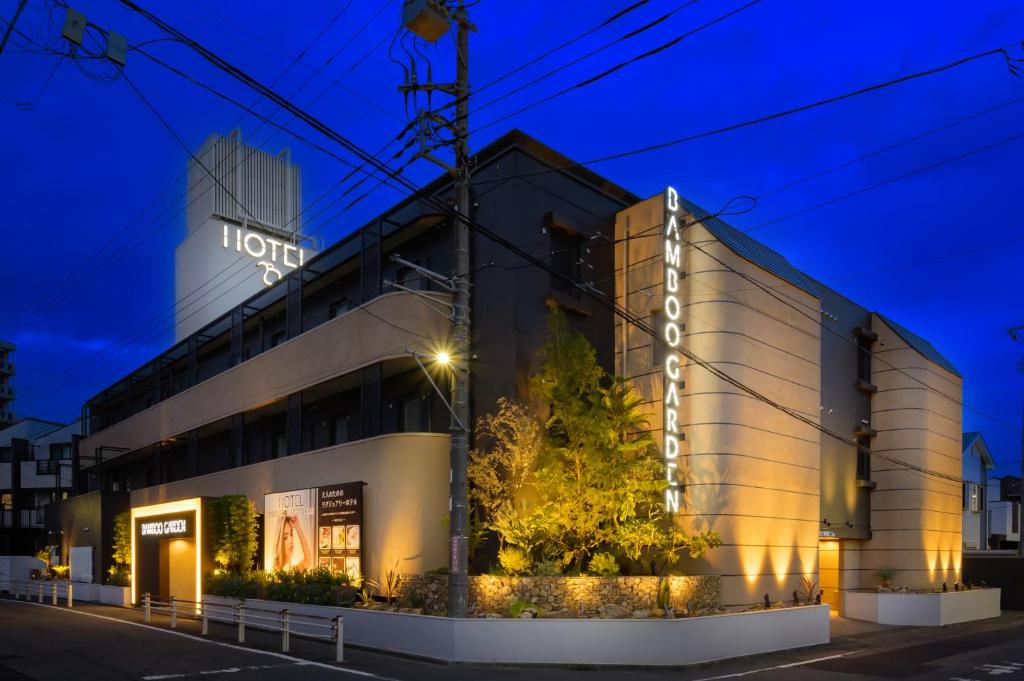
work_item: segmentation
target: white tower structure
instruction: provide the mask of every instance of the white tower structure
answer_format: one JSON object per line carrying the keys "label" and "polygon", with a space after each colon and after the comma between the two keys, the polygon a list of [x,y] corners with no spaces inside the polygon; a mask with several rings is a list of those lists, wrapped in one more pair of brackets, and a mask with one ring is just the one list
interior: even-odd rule
{"label": "white tower structure", "polygon": [[175,251],[175,340],[179,342],[267,286],[273,285],[315,253],[309,239],[301,235],[301,169],[291,161],[290,151],[286,148],[274,155],[243,143],[238,129],[228,135],[212,134],[203,144],[189,165],[187,200],[187,236]]}

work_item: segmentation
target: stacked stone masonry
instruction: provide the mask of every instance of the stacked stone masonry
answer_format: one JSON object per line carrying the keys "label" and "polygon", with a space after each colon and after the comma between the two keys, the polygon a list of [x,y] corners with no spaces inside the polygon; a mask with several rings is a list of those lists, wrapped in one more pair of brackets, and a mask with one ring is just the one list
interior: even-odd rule
{"label": "stacked stone masonry", "polygon": [[[617,610],[627,616],[636,611],[650,612],[658,607],[658,590],[662,578],[654,576],[602,577],[587,576],[515,577],[491,576],[471,576],[469,580],[469,599],[472,612],[479,614],[489,613],[502,614],[508,610],[510,602],[517,600],[532,604],[542,616],[556,613],[576,617],[597,617]],[[717,613],[719,606],[719,577],[714,575],[695,576],[668,576],[669,604],[678,615],[695,615]],[[398,590],[403,604],[413,605],[430,614],[445,614],[447,599],[447,575],[402,575]]]}

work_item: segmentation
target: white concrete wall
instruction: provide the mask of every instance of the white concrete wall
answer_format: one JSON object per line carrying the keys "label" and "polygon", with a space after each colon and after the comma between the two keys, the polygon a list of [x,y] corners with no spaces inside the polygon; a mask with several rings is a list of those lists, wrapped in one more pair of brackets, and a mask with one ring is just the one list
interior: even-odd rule
{"label": "white concrete wall", "polygon": [[264,494],[360,480],[367,484],[363,491],[363,567],[366,575],[378,581],[382,580],[385,572],[396,567],[400,573],[421,573],[447,565],[447,530],[441,522],[448,511],[450,436],[442,434],[418,433],[401,433],[380,436],[132,491],[131,506],[136,507],[195,497],[216,497],[231,494],[243,494],[253,501],[258,512],[263,513]]}
{"label": "white concrete wall", "polygon": [[941,593],[880,593],[865,591],[850,591],[845,594],[845,617],[893,625],[924,626],[942,626],[955,623],[1000,617],[1000,588]]}
{"label": "white concrete wall", "polygon": [[[682,371],[685,384],[680,391],[679,428],[683,435],[677,461],[680,481],[686,486],[675,522],[688,531],[716,530],[724,543],[697,562],[685,557],[679,568],[685,574],[721,574],[721,601],[726,607],[760,603],[765,592],[774,600],[791,599],[803,576],[818,582],[818,538],[821,488],[819,431],[760,401],[697,364],[687,361]],[[699,223],[686,228],[680,249],[686,275],[679,284],[683,323],[682,345],[732,377],[817,423],[820,409],[820,300],[734,253]],[[616,250],[616,301],[647,322],[664,305],[664,240],[659,237],[626,239]],[[616,371],[631,381],[645,403],[650,429],[659,446],[663,446],[664,382],[663,367],[654,365],[654,342],[646,331],[616,320]],[[663,198],[660,194],[616,214],[616,241],[631,235],[661,235],[664,219]],[[770,295],[737,272],[761,284],[775,295]],[[686,225],[693,218],[681,211],[680,220]]]}
{"label": "white concrete wall", "polygon": [[[263,281],[264,269],[257,265],[258,260],[245,252],[238,253],[234,240],[236,225],[229,224],[229,248],[223,246],[223,220],[208,218],[175,249],[175,300],[179,302],[175,312],[175,343],[213,321],[267,286]],[[306,262],[318,253],[307,244],[302,245]],[[276,268],[284,275],[294,269],[284,266],[279,252]],[[271,261],[269,252],[264,260]]]}
{"label": "white concrete wall", "polygon": [[[286,607],[293,616],[292,622],[301,628],[299,613],[325,617],[344,616],[344,642],[369,648],[451,662],[529,664],[657,666],[679,666],[828,643],[829,639],[829,607],[813,606],[669,620],[538,619],[458,619],[344,608],[333,608],[248,599],[246,608],[263,608],[275,613]],[[204,595],[204,601],[227,605],[235,602]],[[323,634],[320,628],[307,631]]]}

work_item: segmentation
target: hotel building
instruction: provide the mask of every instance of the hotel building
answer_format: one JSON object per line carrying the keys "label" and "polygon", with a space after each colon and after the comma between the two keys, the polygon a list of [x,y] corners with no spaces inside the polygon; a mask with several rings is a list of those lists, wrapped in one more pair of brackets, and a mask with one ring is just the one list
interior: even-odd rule
{"label": "hotel building", "polygon": [[[921,470],[960,475],[960,375],[930,344],[883,315],[862,308],[790,265],[786,259],[671,192],[643,200],[521,133],[513,131],[478,152],[472,187],[474,219],[550,264],[562,277],[531,267],[480,236],[472,244],[472,357],[471,408],[474,418],[494,410],[498,397],[523,398],[546,333],[546,304],[554,302],[592,343],[603,366],[631,380],[644,397],[672,486],[667,497],[676,523],[718,531],[724,544],[683,569],[722,576],[722,604],[732,606],[789,598],[803,576],[821,584],[826,600],[841,607],[843,590],[876,585],[878,569],[893,568],[896,582],[922,588],[957,579],[960,565],[960,484]],[[168,551],[147,548],[163,583],[193,584],[210,563],[200,537],[205,499],[243,493],[269,518],[268,494],[361,482],[361,569],[374,579],[397,564],[403,574],[446,566],[449,477],[449,414],[430,381],[447,395],[444,370],[422,371],[415,356],[442,349],[451,331],[450,294],[415,268],[451,273],[451,219],[423,200],[427,195],[449,200],[452,182],[443,176],[365,225],[244,300],[233,302],[169,349],[86,402],[86,434],[79,447],[80,491],[128,494],[141,547],[143,523],[151,541],[192,541],[179,561]],[[595,290],[650,324],[626,324],[580,289]],[[229,249],[238,244],[235,224],[220,222],[222,242],[209,242],[206,249]],[[792,413],[785,413],[729,383],[705,365],[723,372]],[[668,228],[669,216],[686,227],[678,241]],[[677,331],[666,344],[660,334],[670,321]],[[65,552],[79,539],[70,531],[64,533]]]}

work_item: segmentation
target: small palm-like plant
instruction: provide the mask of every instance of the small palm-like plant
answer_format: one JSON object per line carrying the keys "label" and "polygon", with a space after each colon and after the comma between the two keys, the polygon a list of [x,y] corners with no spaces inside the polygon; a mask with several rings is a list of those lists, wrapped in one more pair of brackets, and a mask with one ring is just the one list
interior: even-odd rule
{"label": "small palm-like plant", "polygon": [[800,578],[799,583],[801,591],[805,601],[809,604],[814,602],[816,590],[817,590],[817,582],[810,577],[805,576]]}

